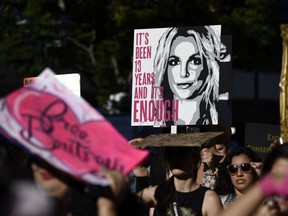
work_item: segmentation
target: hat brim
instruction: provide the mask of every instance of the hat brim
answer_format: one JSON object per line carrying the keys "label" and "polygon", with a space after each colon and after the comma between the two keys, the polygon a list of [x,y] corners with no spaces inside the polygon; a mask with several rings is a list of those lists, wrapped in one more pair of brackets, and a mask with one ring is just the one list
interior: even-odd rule
{"label": "hat brim", "polygon": [[132,142],[132,144],[136,147],[142,148],[151,147],[164,147],[168,146],[183,147],[200,147],[204,144],[211,143],[218,136],[224,133],[222,132],[200,132],[198,133],[191,133],[169,134],[156,134],[150,135],[144,138],[142,141],[138,142]]}

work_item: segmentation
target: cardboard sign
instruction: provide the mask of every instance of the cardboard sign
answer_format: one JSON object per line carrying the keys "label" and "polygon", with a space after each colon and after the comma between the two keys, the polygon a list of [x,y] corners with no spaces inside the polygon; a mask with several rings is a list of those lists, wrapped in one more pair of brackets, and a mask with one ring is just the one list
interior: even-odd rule
{"label": "cardboard sign", "polygon": [[98,174],[99,169],[103,167],[119,171],[126,174],[132,170],[137,165],[147,156],[148,152],[134,148],[106,119],[91,106],[81,98],[77,96],[70,91],[54,77],[54,73],[50,69],[45,69],[33,84],[13,92],[0,101],[0,131],[5,136],[12,140],[32,153],[42,158],[56,168],[69,174],[80,180],[95,184],[106,185],[108,181]]}
{"label": "cardboard sign", "polygon": [[156,134],[150,135],[144,138],[143,141],[139,142],[134,142],[133,145],[141,148],[152,147],[165,147],[169,146],[178,147],[201,147],[201,145],[206,144],[213,141],[216,137],[224,133],[222,132],[198,132],[196,133],[191,133],[169,134]]}
{"label": "cardboard sign", "polygon": [[[145,29],[138,29],[134,30],[133,74],[132,83],[132,89],[131,126],[145,126],[164,127],[172,125],[197,125],[218,124],[218,113],[216,107],[216,103],[219,98],[219,74],[221,58],[221,52],[225,49],[221,45],[221,25],[214,25],[212,26],[180,27]],[[226,101],[229,96],[226,95]]]}
{"label": "cardboard sign", "polygon": [[245,146],[251,148],[263,161],[269,151],[269,145],[275,141],[275,140],[279,140],[280,134],[280,126],[278,125],[269,124],[251,123],[246,123],[245,128]]}

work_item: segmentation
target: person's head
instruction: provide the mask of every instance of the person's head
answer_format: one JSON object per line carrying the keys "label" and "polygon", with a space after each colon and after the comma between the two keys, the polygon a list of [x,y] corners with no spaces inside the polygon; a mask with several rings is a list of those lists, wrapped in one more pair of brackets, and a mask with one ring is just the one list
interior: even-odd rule
{"label": "person's head", "polygon": [[226,155],[229,150],[228,146],[222,143],[216,143],[215,146],[216,150],[219,154],[224,156],[225,155]]}
{"label": "person's head", "polygon": [[165,150],[164,155],[164,159],[167,164],[168,168],[173,175],[174,176],[178,178],[182,178],[185,179],[193,177],[191,178],[196,181],[197,176],[197,172],[198,166],[200,159],[200,148],[196,147],[166,147]]}
{"label": "person's head", "polygon": [[185,180],[192,178],[195,182],[197,178],[197,172],[198,166],[200,159],[200,147],[184,147],[182,146],[176,147],[165,147],[163,157],[168,169],[169,169],[173,176],[158,186],[155,191],[154,197],[157,202],[157,208],[159,215],[167,215],[167,209],[169,208],[169,204],[173,196],[174,190],[175,192],[174,178]]}
{"label": "person's head", "polygon": [[44,192],[47,195],[55,200],[59,201],[60,206],[58,210],[60,215],[87,216],[96,214],[96,206],[95,199],[84,191],[84,184],[73,179],[69,176],[55,169],[45,162],[32,158],[31,164],[34,180],[38,188]]}
{"label": "person's head", "polygon": [[38,162],[32,162],[31,166],[35,182],[38,187],[50,196],[59,199],[64,199],[64,198],[68,191],[69,187],[66,182],[61,179],[53,174],[52,173],[49,169]]}
{"label": "person's head", "polygon": [[[269,173],[277,178],[281,178],[287,175],[288,175],[288,143],[283,145],[279,145],[276,147],[270,152],[269,152],[264,161],[263,166],[262,173],[261,175],[263,176]],[[288,199],[286,199],[282,197],[274,197],[274,200],[278,206],[282,215],[287,215],[288,213]]]}
{"label": "person's head", "polygon": [[198,26],[196,27],[178,28],[176,27],[168,29],[163,35],[159,41],[154,61],[155,85],[160,86],[170,87],[171,92],[167,93],[165,88],[164,93],[164,97],[171,99],[173,94],[179,99],[193,99],[201,94],[208,100],[209,96],[214,101],[218,95],[219,73],[220,43],[220,37],[216,34],[214,29],[208,26]]}
{"label": "person's head", "polygon": [[234,187],[234,189],[237,195],[245,193],[249,187],[259,179],[258,175],[254,169],[251,164],[253,162],[260,162],[261,160],[256,154],[255,152],[248,148],[244,147],[236,149],[233,150],[228,154],[226,159],[227,169],[230,175],[231,181]]}
{"label": "person's head", "polygon": [[[208,162],[209,162],[209,158],[213,160],[211,161],[213,166],[217,167],[217,164],[224,158],[223,155],[218,152],[217,153],[216,146],[216,139],[214,138],[208,142],[201,145],[201,150],[200,154],[201,158],[202,161],[207,163]],[[208,158],[208,161],[207,160]]]}
{"label": "person's head", "polygon": [[219,132],[223,132],[223,133],[216,137],[215,140],[215,151],[219,154],[223,156],[226,156],[230,150],[230,144],[231,134],[232,136],[231,128],[223,121],[219,119],[218,124],[216,125],[209,125],[205,127],[205,131],[209,131],[214,132],[212,131]]}

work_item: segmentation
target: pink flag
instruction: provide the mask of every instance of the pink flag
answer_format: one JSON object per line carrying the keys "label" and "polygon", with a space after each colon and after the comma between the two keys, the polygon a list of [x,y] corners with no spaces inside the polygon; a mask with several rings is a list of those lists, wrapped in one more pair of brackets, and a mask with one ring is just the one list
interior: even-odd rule
{"label": "pink flag", "polygon": [[10,94],[0,101],[0,132],[5,136],[22,145],[32,153],[40,157],[58,169],[88,183],[106,185],[107,181],[97,174],[101,167],[117,170],[125,174],[129,172],[149,155],[147,151],[137,149],[128,143],[126,139],[98,112],[80,97],[73,94],[54,77],[54,73],[50,69],[45,69],[37,78],[37,82]]}

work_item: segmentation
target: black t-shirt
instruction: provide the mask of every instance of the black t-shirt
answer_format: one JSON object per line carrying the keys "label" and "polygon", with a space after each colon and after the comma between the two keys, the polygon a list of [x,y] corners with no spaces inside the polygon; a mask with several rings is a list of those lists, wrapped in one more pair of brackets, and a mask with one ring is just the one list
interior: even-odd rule
{"label": "black t-shirt", "polygon": [[[173,208],[175,210],[177,203],[182,213],[177,215],[186,216],[202,216],[202,206],[204,198],[206,191],[210,189],[205,187],[201,186],[199,188],[194,191],[185,193],[181,192],[176,192],[176,197],[170,205],[169,204],[170,208],[167,211],[167,216],[174,216],[175,214]],[[157,206],[156,205],[154,212],[154,216],[159,216],[159,214],[157,210]]]}

